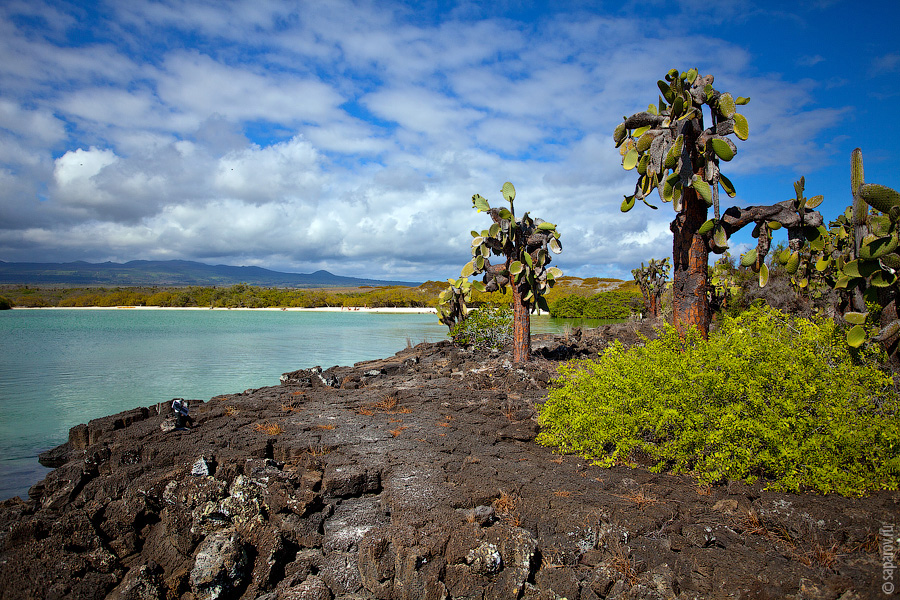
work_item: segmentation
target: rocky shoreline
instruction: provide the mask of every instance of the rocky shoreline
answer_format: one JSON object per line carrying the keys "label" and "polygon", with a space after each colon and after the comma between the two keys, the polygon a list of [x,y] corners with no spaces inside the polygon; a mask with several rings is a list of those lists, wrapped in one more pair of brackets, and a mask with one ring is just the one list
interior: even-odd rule
{"label": "rocky shoreline", "polygon": [[68,443],[42,456],[42,462],[56,469],[29,491],[30,499],[0,502],[0,598],[171,599],[491,599],[760,598],[832,599],[883,598],[879,530],[886,525],[900,526],[900,492],[882,492],[862,499],[782,494],[735,482],[713,487],[698,486],[694,480],[623,467],[600,469],[577,457],[559,455],[536,444],[535,404],[541,401],[561,359],[594,354],[613,338],[630,344],[640,339],[637,325],[625,324],[534,339],[535,360],[521,369],[512,366],[507,355],[464,351],[445,342],[418,345],[383,360],[285,374],[278,385],[192,403],[193,429],[172,431],[169,403],[129,411],[73,427]]}

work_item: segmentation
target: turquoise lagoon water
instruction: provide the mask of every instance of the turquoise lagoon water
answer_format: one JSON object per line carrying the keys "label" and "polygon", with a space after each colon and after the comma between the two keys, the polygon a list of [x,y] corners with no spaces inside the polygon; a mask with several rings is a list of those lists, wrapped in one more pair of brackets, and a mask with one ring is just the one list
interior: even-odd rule
{"label": "turquoise lagoon water", "polygon": [[[0,500],[15,496],[27,497],[27,490],[49,471],[37,463],[37,454],[67,441],[69,427],[135,407],[149,406],[178,397],[207,400],[217,395],[277,384],[282,373],[315,366],[351,365],[360,361],[387,357],[411,344],[445,339],[447,330],[432,314],[345,312],[205,310],[54,309],[0,311]],[[560,331],[575,325],[572,321],[533,317],[533,333]]]}

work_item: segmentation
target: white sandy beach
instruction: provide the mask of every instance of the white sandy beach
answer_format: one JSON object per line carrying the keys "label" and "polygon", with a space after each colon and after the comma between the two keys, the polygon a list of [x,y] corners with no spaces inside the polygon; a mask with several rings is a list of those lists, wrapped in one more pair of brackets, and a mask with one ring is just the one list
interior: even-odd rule
{"label": "white sandy beach", "polygon": [[436,309],[429,307],[379,307],[375,308],[353,307],[324,307],[308,308],[288,307],[284,308],[274,307],[261,308],[185,307],[135,306],[118,306],[106,307],[91,306],[89,307],[14,307],[13,310],[191,310],[242,311],[274,311],[337,312],[349,313],[353,312],[364,313],[415,313],[424,314],[431,313],[436,314]]}

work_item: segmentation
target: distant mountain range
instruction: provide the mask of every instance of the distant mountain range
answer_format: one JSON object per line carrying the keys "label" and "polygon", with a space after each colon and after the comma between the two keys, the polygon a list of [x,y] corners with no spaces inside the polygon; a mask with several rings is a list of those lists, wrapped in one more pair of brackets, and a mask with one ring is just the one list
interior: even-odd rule
{"label": "distant mountain range", "polygon": [[138,260],[125,263],[91,263],[80,261],[65,263],[14,263],[0,261],[0,284],[58,285],[75,286],[226,286],[240,283],[268,287],[286,287],[309,288],[375,286],[396,285],[414,287],[419,283],[399,281],[387,281],[338,276],[323,270],[308,274],[278,272],[258,267],[211,265],[190,261],[175,260],[167,261],[149,261]]}

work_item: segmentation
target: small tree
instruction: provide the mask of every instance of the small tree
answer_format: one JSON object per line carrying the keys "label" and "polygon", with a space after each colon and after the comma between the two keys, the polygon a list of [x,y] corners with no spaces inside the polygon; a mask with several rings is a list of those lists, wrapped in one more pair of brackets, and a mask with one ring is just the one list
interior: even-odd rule
{"label": "small tree", "polygon": [[[710,316],[708,292],[708,255],[710,251],[721,253],[727,249],[730,235],[750,223],[755,223],[754,234],[759,240],[752,267],[759,272],[762,286],[768,276],[764,261],[772,230],[785,225],[788,229],[792,247],[801,245],[808,235],[821,236],[824,232],[821,215],[811,210],[821,202],[821,196],[806,200],[799,191],[796,198],[769,206],[733,207],[721,214],[719,208],[719,187],[731,198],[736,195],[733,184],[719,169],[720,161],[730,161],[738,150],[729,136],[733,134],[740,140],[747,140],[749,133],[748,120],[735,109],[750,100],[713,89],[713,75],[701,76],[695,68],[681,73],[672,68],[658,84],[661,95],[658,103],[649,104],[648,110],[626,118],[614,130],[614,140],[622,155],[625,170],[637,169],[639,176],[633,194],[626,196],[621,206],[623,212],[629,211],[638,199],[654,209],[647,199],[655,188],[663,202],[672,202],[676,215],[670,226],[673,233],[673,314],[675,327],[682,333],[695,326],[705,338],[708,334]],[[709,113],[710,126],[704,126],[704,109]],[[714,208],[714,218],[707,219],[709,207]]]}
{"label": "small tree", "polygon": [[652,318],[658,318],[660,310],[660,299],[666,287],[670,265],[668,258],[662,260],[650,259],[647,268],[641,263],[641,269],[633,269],[632,274],[641,291],[646,306]]}
{"label": "small tree", "polygon": [[[516,218],[514,210],[515,189],[512,183],[505,182],[501,191],[504,198],[509,204],[509,208],[491,208],[487,199],[477,194],[472,197],[473,208],[488,213],[493,222],[489,229],[472,232],[472,259],[462,268],[460,280],[451,281],[451,287],[441,295],[441,314],[449,319],[453,312],[465,319],[466,284],[470,275],[484,274],[481,282],[471,281],[471,288],[483,292],[506,291],[507,286],[512,287],[513,305],[513,363],[527,362],[530,357],[530,313],[538,308],[550,312],[544,294],[563,273],[560,269],[548,266],[551,261],[550,253],[560,253],[562,249],[555,225],[537,218],[532,218],[527,212],[520,218]],[[503,256],[504,262],[493,266],[489,260],[490,255]]]}

